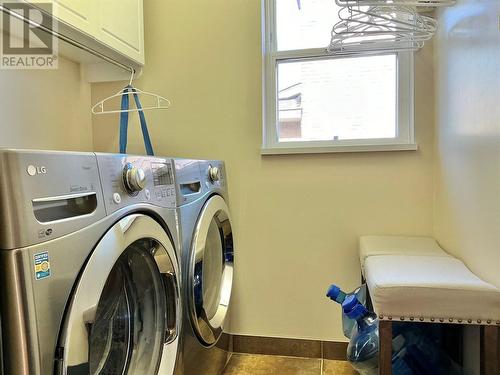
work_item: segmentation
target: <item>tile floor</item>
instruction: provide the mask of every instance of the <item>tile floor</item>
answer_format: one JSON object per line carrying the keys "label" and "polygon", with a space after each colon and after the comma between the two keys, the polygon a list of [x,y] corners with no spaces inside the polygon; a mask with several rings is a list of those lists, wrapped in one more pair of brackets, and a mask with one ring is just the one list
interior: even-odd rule
{"label": "tile floor", "polygon": [[267,355],[239,354],[233,354],[230,359],[225,371],[223,375],[353,375],[357,374],[348,363],[344,361],[326,360],[311,358],[288,357]]}

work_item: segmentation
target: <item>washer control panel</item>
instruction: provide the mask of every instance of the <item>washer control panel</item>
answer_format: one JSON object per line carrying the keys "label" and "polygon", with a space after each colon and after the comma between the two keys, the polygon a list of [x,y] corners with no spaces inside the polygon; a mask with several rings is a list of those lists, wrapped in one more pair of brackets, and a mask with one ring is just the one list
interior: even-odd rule
{"label": "washer control panel", "polygon": [[84,228],[105,217],[105,210],[95,154],[91,153],[4,149],[0,151],[0,223],[0,249],[11,249],[29,246],[57,238]]}
{"label": "washer control panel", "polygon": [[171,160],[163,158],[121,155],[103,154],[97,154],[97,160],[104,196],[104,200],[107,213],[109,214],[121,208],[135,204],[143,203],[147,203],[166,208],[174,208],[176,205],[176,193],[174,179],[173,165]]}
{"label": "washer control panel", "polygon": [[147,181],[145,171],[142,167],[135,166],[131,163],[127,162],[124,167],[123,172],[123,182],[126,189],[130,194],[134,194],[139,192],[143,190],[146,186]]}

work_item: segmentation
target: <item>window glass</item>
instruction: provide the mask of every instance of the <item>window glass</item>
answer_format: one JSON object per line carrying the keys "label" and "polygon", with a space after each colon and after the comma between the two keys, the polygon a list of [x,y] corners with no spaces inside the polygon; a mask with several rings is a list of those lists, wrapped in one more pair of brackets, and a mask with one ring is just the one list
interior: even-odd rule
{"label": "window glass", "polygon": [[331,40],[333,27],[339,20],[339,7],[334,0],[266,0],[265,48],[264,97],[265,121],[262,154],[307,152],[367,151],[404,150],[415,149],[413,126],[413,57],[411,52],[394,51],[367,52],[353,51],[341,55],[328,53],[327,48]]}
{"label": "window glass", "polygon": [[329,45],[332,27],[338,20],[338,7],[333,0],[276,0],[276,16],[277,38],[278,51],[294,50],[312,48],[325,48]]}
{"label": "window glass", "polygon": [[278,62],[278,90],[277,94],[278,122],[278,137],[280,142],[287,141],[349,140],[358,139],[395,138],[397,134],[396,116],[397,112],[397,58],[395,54],[388,55],[330,59],[306,59],[292,62],[282,61]]}

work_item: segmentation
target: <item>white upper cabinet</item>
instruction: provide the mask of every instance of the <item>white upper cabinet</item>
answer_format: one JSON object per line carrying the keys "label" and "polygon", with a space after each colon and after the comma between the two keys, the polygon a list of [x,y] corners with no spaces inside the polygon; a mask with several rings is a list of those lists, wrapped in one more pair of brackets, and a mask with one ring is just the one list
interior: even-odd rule
{"label": "white upper cabinet", "polygon": [[97,0],[98,15],[98,28],[97,32],[98,38],[117,50],[124,53],[139,62],[144,63],[143,6],[142,0]]}
{"label": "white upper cabinet", "polygon": [[58,19],[88,34],[92,34],[93,22],[92,5],[94,1],[76,0],[53,0],[54,14]]}
{"label": "white upper cabinet", "polygon": [[144,35],[143,0],[28,0],[32,4],[44,8],[41,4],[52,3],[53,7],[53,16],[60,21],[59,32],[86,45],[115,59],[117,54],[124,58],[119,58],[126,66],[128,61],[131,66],[135,67],[144,65]]}

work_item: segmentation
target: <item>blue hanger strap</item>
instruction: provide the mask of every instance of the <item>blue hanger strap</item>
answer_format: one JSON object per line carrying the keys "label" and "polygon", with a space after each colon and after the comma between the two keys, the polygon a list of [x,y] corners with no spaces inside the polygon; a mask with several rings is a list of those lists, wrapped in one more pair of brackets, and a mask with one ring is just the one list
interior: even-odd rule
{"label": "blue hanger strap", "polygon": [[[130,92],[133,94],[135,103],[138,110],[139,117],[145,146],[147,155],[153,156],[154,152],[147,127],[145,116],[143,112],[141,104],[135,89],[130,85],[129,85],[124,88],[121,101],[121,110],[124,111],[129,109],[129,96]],[[120,153],[126,153],[127,142],[128,122],[128,112],[121,112],[120,117]]]}
{"label": "blue hanger strap", "polygon": [[123,91],[121,102],[121,108],[122,112],[120,114],[120,122],[119,145],[119,152],[125,155],[126,151],[127,145],[128,121],[129,113],[124,111],[129,109],[129,94],[128,96],[129,87],[127,86]]}
{"label": "blue hanger strap", "polygon": [[142,106],[139,99],[135,89],[132,88],[132,90],[137,109],[140,111],[138,112],[140,121],[143,138],[147,155],[152,156],[154,155],[154,153],[147,126],[147,125],[144,113],[142,109]]}

